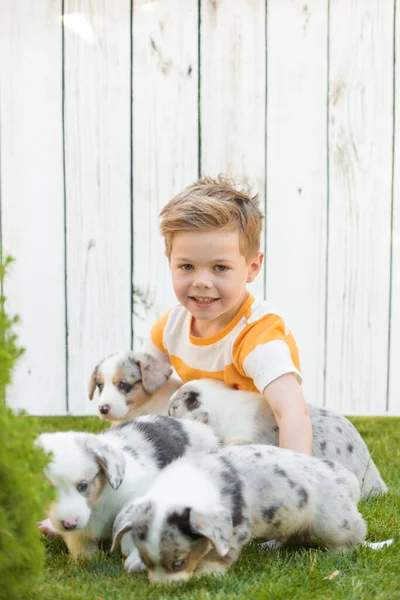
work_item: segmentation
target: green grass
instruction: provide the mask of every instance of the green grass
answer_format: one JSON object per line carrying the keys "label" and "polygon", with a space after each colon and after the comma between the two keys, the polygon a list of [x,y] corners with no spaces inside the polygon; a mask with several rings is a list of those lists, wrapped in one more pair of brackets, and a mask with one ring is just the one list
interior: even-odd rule
{"label": "green grass", "polygon": [[[363,547],[343,553],[316,549],[265,551],[256,542],[249,545],[237,563],[223,579],[207,576],[182,584],[151,586],[145,574],[131,575],[124,572],[121,554],[108,555],[104,550],[91,559],[71,561],[61,539],[44,539],[47,555],[45,572],[27,598],[45,600],[129,600],[146,598],[159,599],[173,599],[181,596],[191,600],[230,600],[234,598],[281,600],[299,600],[400,599],[400,418],[374,418],[360,417],[351,419],[365,439],[391,492],[383,497],[362,502],[360,508],[367,521],[370,541],[379,541],[394,537],[394,545],[376,551]],[[98,431],[106,427],[98,418],[49,417],[39,418],[29,417],[36,431],[78,430]],[[332,580],[328,577],[336,571],[340,571]]]}

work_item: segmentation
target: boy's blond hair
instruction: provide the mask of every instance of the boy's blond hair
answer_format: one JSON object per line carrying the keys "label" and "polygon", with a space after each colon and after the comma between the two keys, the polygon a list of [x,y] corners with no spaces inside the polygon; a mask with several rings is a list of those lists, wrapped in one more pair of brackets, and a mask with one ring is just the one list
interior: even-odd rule
{"label": "boy's blond hair", "polygon": [[232,181],[220,175],[218,178],[204,177],[188,187],[182,192],[169,201],[160,214],[161,219],[160,228],[161,234],[165,239],[165,244],[167,256],[171,255],[173,238],[176,233],[184,231],[204,231],[216,229],[223,229],[231,231],[238,231],[240,252],[247,260],[256,255],[260,249],[260,240],[263,216],[259,208],[259,194],[252,196],[248,193],[236,189]]}

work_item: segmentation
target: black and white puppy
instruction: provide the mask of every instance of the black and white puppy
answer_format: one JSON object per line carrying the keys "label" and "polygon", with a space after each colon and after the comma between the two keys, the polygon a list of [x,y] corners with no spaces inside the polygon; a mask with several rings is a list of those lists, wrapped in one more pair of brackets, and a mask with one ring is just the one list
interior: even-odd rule
{"label": "black and white puppy", "polygon": [[180,386],[182,382],[172,377],[172,368],[168,362],[153,358],[150,354],[132,351],[128,351],[123,353],[115,354],[101,361],[95,368],[91,376],[89,384],[89,399],[92,400],[97,389],[96,399],[98,415],[103,419],[109,421],[113,424],[117,424],[138,416],[152,414],[168,415],[168,403],[171,396]]}
{"label": "black and white puppy", "polygon": [[[35,442],[53,455],[45,473],[50,483],[56,488],[57,498],[48,511],[53,527],[61,533],[72,556],[83,554],[89,555],[97,549],[99,540],[110,538],[114,519],[126,502],[145,493],[161,469],[179,457],[218,447],[219,443],[212,431],[205,426],[191,421],[184,421],[162,416],[149,416],[137,418],[98,434],[92,434],[73,431],[41,434]],[[131,555],[133,550],[131,543],[125,553]]]}
{"label": "black and white puppy", "polygon": [[121,536],[129,532],[147,569],[150,582],[185,580],[206,573],[223,574],[238,558],[242,549],[252,538],[276,539],[280,544],[290,541],[317,541],[328,549],[346,548],[365,541],[366,524],[357,509],[360,493],[358,480],[352,472],[342,465],[291,451],[262,445],[248,445],[222,448],[193,460],[188,458],[179,459],[163,470],[145,495],[124,508],[115,520],[113,531],[113,549],[117,546]]}
{"label": "black and white puppy", "polygon": [[[275,417],[264,396],[258,393],[235,390],[227,387],[223,382],[209,379],[202,379],[183,384],[170,398],[169,415],[176,417],[207,423],[220,438],[225,445],[231,445],[247,443],[279,445],[279,430]],[[343,416],[328,410],[307,404],[313,432],[313,455],[320,458],[337,461],[350,468],[357,476],[362,487],[361,494],[363,498],[370,494],[385,493],[387,488],[362,437],[350,421]]]}

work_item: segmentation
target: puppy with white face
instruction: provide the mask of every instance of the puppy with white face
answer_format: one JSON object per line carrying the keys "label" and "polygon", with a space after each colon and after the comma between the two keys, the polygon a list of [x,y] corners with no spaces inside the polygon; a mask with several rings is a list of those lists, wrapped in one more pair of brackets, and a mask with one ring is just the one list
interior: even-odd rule
{"label": "puppy with white face", "polygon": [[[90,555],[97,549],[99,540],[111,538],[113,521],[126,502],[145,493],[161,469],[177,458],[197,452],[210,450],[219,446],[219,441],[210,429],[197,423],[160,416],[148,416],[135,419],[98,434],[75,432],[44,433],[39,436],[36,443],[53,456],[45,473],[51,485],[56,488],[57,496],[48,513],[53,527],[61,533],[72,556],[83,554]],[[141,561],[133,555],[134,549],[129,540],[123,551],[130,559],[131,568],[141,568]]]}
{"label": "puppy with white face", "polygon": [[[203,379],[185,383],[171,396],[168,414],[177,418],[188,419],[208,424],[226,445],[258,443],[279,446],[279,428],[275,417],[264,396],[258,393],[235,390],[227,387],[223,382],[210,379]],[[322,409],[308,404],[308,410],[313,430],[313,455],[320,458],[339,462],[352,470],[357,476],[362,487],[361,497],[387,492],[387,488],[362,437],[352,423],[343,416],[326,409]]]}
{"label": "puppy with white face", "polygon": [[126,421],[134,417],[149,414],[156,414],[167,415],[168,409],[168,403],[171,396],[180,386],[181,382],[174,378],[170,379],[172,368],[168,362],[155,358],[146,353],[129,351],[110,356],[99,363],[95,368],[91,376],[89,386],[89,400],[93,399],[96,389],[98,394],[96,399],[98,414],[101,418],[116,424]]}
{"label": "puppy with white face", "polygon": [[57,500],[49,507],[48,515],[55,530],[63,534],[70,552],[74,557],[81,553],[90,554],[97,546],[93,539],[100,537],[104,524],[103,519],[99,519],[95,526],[89,525],[93,507],[101,504],[100,497],[104,493],[103,503],[106,498],[111,499],[120,487],[124,477],[126,465],[125,455],[119,448],[100,436],[84,433],[72,432],[42,433],[35,442],[53,455],[46,473],[49,482],[57,491]]}
{"label": "puppy with white face", "polygon": [[204,574],[223,574],[239,557],[242,549],[252,538],[276,539],[278,544],[318,541],[321,545],[331,549],[346,548],[365,541],[366,525],[356,507],[361,494],[357,478],[345,467],[331,461],[325,461],[306,455],[264,445],[226,447],[205,454],[200,457],[179,459],[163,470],[145,495],[124,508],[116,518],[113,530],[113,549],[117,546],[121,536],[130,534],[148,571],[149,580],[154,583],[189,579]]}

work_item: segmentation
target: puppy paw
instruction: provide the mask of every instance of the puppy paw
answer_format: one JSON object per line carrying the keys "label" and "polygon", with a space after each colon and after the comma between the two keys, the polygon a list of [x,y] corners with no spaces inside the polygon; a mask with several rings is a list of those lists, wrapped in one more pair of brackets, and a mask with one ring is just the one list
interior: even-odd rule
{"label": "puppy paw", "polygon": [[62,533],[54,528],[50,519],[51,518],[46,518],[46,519],[37,523],[38,530],[43,534],[50,536],[62,536]]}
{"label": "puppy paw", "polygon": [[278,550],[284,547],[284,543],[275,539],[273,539],[268,541],[260,543],[260,546],[263,550],[267,551],[274,550]]}
{"label": "puppy paw", "polygon": [[145,570],[145,566],[141,559],[137,550],[131,553],[126,559],[124,563],[124,568],[129,572],[133,572],[131,573],[143,571]]}
{"label": "puppy paw", "polygon": [[199,577],[203,575],[210,575],[220,577],[225,575],[228,568],[228,566],[223,564],[219,562],[209,561],[202,561],[198,566],[193,574],[195,577]]}

